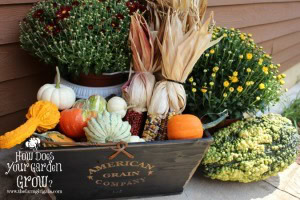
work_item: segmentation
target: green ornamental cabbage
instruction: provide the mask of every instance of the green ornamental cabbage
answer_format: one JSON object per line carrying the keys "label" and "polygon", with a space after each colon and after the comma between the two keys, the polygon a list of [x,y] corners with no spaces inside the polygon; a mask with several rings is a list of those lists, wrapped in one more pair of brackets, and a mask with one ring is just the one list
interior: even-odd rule
{"label": "green ornamental cabbage", "polygon": [[213,179],[218,179],[224,181],[237,181],[245,183],[267,179],[268,177],[273,176],[285,169],[294,162],[297,156],[297,149],[299,142],[299,135],[296,128],[292,124],[290,120],[277,114],[269,114],[261,117],[245,119],[232,124],[228,127],[222,129],[214,134],[214,144],[210,147],[201,164],[205,175]]}

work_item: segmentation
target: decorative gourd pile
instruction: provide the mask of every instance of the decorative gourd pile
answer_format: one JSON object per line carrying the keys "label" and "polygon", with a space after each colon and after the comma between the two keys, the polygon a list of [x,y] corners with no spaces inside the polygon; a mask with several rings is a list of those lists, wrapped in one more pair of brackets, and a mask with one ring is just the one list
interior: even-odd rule
{"label": "decorative gourd pile", "polygon": [[214,134],[214,143],[209,149],[202,162],[202,167],[205,175],[213,179],[218,179],[224,181],[252,182],[266,179],[271,176],[273,176],[287,168],[291,164],[294,162],[297,156],[297,147],[299,143],[299,135],[296,128],[292,124],[290,120],[277,114],[268,114],[270,115],[265,115],[260,118],[251,118],[241,121],[236,122],[228,127],[221,130]]}

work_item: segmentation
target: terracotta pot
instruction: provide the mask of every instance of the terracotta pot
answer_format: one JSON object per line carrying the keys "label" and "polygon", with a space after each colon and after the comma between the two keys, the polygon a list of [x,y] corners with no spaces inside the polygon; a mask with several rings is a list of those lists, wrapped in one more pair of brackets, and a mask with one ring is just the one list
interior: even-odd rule
{"label": "terracotta pot", "polygon": [[237,121],[239,121],[239,119],[227,119],[225,120],[216,126],[212,128],[208,129],[209,132],[213,134],[214,133],[223,128],[227,127],[233,123]]}
{"label": "terracotta pot", "polygon": [[105,87],[117,85],[121,84],[126,82],[128,78],[128,74],[126,73],[122,73],[106,74],[98,75],[90,74],[86,75],[82,73],[77,77],[73,77],[72,80],[72,82],[79,85],[90,87]]}

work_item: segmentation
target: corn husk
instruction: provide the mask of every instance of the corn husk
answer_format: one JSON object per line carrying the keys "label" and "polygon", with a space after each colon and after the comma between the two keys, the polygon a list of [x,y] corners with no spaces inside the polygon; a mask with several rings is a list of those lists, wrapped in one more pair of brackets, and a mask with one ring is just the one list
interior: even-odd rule
{"label": "corn husk", "polygon": [[[211,42],[212,36],[212,31],[210,28],[210,24],[213,19],[213,14],[211,14],[208,20],[203,25],[200,19],[186,32],[185,25],[187,17],[187,14],[183,21],[177,12],[172,13],[169,11],[166,21],[164,35],[162,43],[158,42],[162,58],[162,75],[166,80],[161,81],[156,84],[148,111],[149,114],[165,118],[169,111],[174,112],[177,114],[181,113],[186,107],[186,94],[183,85],[178,83],[184,83],[197,61],[204,52],[207,49],[219,42],[220,39]],[[174,81],[167,81],[172,80]]]}
{"label": "corn husk", "polygon": [[147,111],[147,104],[149,106],[155,82],[155,78],[153,73],[160,69],[154,66],[154,38],[145,19],[141,15],[136,13],[131,18],[131,23],[129,39],[131,43],[131,47],[133,60],[133,65],[134,75],[130,77],[130,79],[123,88],[123,96],[129,105],[133,106],[133,110],[137,112],[142,112]]}

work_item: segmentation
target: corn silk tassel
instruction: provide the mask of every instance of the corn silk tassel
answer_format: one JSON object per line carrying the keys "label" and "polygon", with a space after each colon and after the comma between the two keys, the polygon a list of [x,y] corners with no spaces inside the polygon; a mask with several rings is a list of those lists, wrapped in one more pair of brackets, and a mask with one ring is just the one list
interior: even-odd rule
{"label": "corn silk tassel", "polygon": [[[164,80],[157,82],[148,109],[148,118],[153,116],[157,118],[165,119],[170,111],[176,114],[182,113],[186,106],[186,93],[183,85],[194,66],[204,51],[219,42],[220,39],[211,42],[212,36],[212,30],[210,26],[213,19],[213,14],[211,14],[208,20],[203,25],[199,16],[197,23],[194,23],[191,27],[187,28],[187,14],[184,19],[180,19],[178,11],[173,13],[169,11],[167,16],[162,43],[158,42],[159,47],[162,57],[162,73]],[[143,138],[148,141],[157,139],[159,132],[149,134],[145,128],[143,134]]]}
{"label": "corn silk tassel", "polygon": [[32,135],[37,130],[40,132],[55,128],[55,127],[59,122],[60,116],[60,112],[58,111],[58,107],[54,104],[50,102],[46,101],[39,101],[30,107],[28,112],[26,116],[28,120],[27,121],[27,122],[16,129],[12,131],[8,132],[1,136],[0,137],[0,149],[4,149],[4,148],[8,149],[13,147],[23,142]]}
{"label": "corn silk tassel", "polygon": [[131,127],[131,133],[134,135],[138,135],[142,132],[143,124],[145,120],[145,115],[142,113],[147,111],[147,107],[150,103],[150,101],[155,83],[155,77],[153,73],[159,70],[159,65],[155,64],[154,55],[154,42],[155,38],[152,34],[146,21],[142,15],[135,13],[131,18],[131,22],[129,40],[130,40],[133,60],[133,66],[134,74],[130,77],[128,82],[123,86],[123,97],[131,107],[124,118],[130,123]]}

